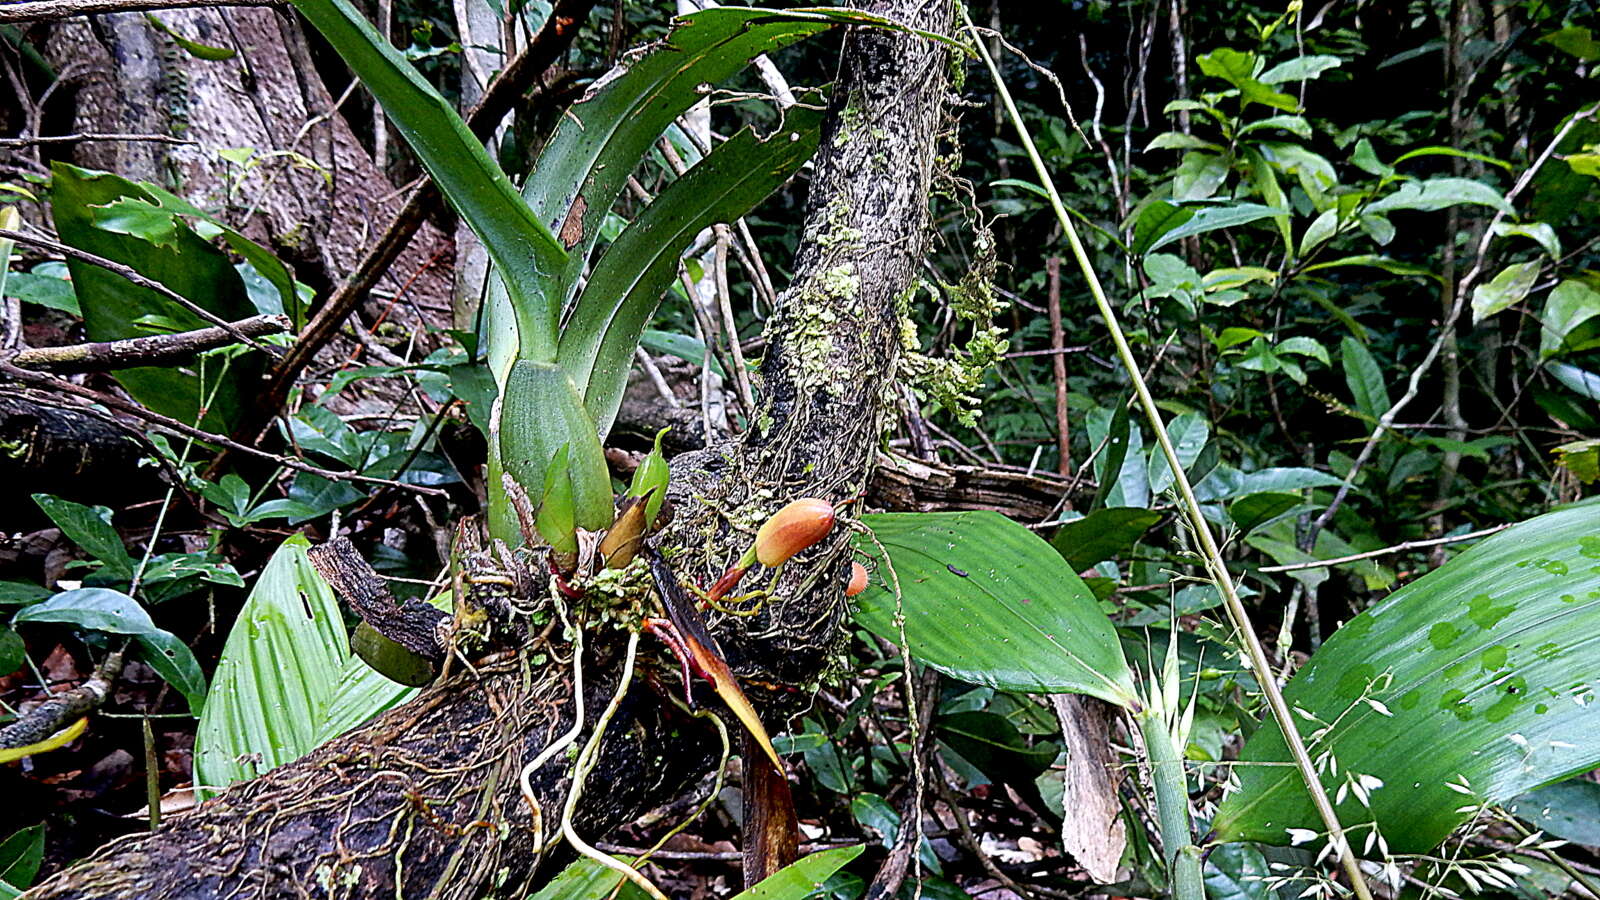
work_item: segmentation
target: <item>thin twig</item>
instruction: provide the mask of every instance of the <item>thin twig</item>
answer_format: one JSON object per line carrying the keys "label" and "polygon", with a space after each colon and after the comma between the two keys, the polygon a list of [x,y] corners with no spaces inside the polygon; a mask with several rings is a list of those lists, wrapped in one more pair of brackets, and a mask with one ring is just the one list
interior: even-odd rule
{"label": "thin twig", "polygon": [[108,655],[91,677],[78,687],[53,695],[49,699],[23,714],[15,721],[0,729],[0,748],[10,749],[27,746],[45,740],[101,706],[110,695],[112,687],[123,667],[124,651],[120,649]]}
{"label": "thin twig", "polygon": [[132,12],[151,10],[227,6],[259,6],[278,7],[287,5],[287,0],[25,0],[21,2],[0,5],[0,24],[46,21],[103,13]]}
{"label": "thin twig", "polygon": [[1491,535],[1509,528],[1512,523],[1507,523],[1465,534],[1431,539],[1410,541],[1383,548],[1325,560],[1319,560],[1293,564],[1264,567],[1257,570],[1262,573],[1279,573],[1326,567],[1418,549],[1474,540]]}
{"label": "thin twig", "polygon": [[755,407],[731,301],[731,293],[727,276],[728,251],[731,243],[731,230],[725,225],[719,224],[714,226],[716,263],[714,267],[717,298],[732,357],[733,381],[746,415],[754,415]]}
{"label": "thin twig", "polygon": [[111,394],[90,389],[45,373],[19,368],[7,360],[0,360],[0,373],[21,382],[87,400],[188,437],[277,463],[288,468],[336,481],[350,481],[396,488],[432,496],[449,496],[445,490],[346,472],[339,472],[311,465],[293,457],[268,452],[192,426]]}
{"label": "thin twig", "polygon": [[1068,388],[1065,358],[1065,347],[1062,317],[1060,283],[1060,258],[1053,255],[1046,260],[1048,291],[1048,313],[1051,343],[1051,358],[1055,387],[1055,412],[1058,448],[1058,473],[1064,476],[1072,475],[1070,447],[1070,430],[1067,403]]}
{"label": "thin twig", "polygon": [[[197,354],[238,343],[231,332],[218,326],[190,331],[67,346],[23,349],[9,360],[18,367],[61,374],[116,370],[130,367],[172,365],[188,360]],[[289,319],[281,315],[260,315],[230,323],[231,330],[252,337],[260,337],[289,331],[292,327]]]}
{"label": "thin twig", "polygon": [[59,242],[9,229],[0,229],[0,239],[10,240],[66,256],[112,272],[136,285],[156,292],[178,304],[201,318],[214,324],[230,334],[239,342],[248,344],[276,359],[279,353],[242,332],[231,323],[164,285],[141,274],[131,267]]}
{"label": "thin twig", "polygon": [[[0,148],[11,148],[47,144],[101,141],[122,142],[152,142],[179,145],[198,145],[198,141],[159,134],[117,133],[74,133],[76,134],[7,138],[0,138]],[[6,10],[13,7],[0,7],[0,11]]]}

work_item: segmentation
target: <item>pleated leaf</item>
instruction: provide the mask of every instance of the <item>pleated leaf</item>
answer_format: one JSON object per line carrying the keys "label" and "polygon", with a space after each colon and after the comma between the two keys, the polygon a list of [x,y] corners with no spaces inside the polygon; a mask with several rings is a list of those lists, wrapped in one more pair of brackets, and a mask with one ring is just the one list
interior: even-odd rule
{"label": "pleated leaf", "polygon": [[[1314,758],[1322,762],[1323,779],[1358,847],[1374,821],[1394,852],[1425,852],[1442,842],[1481,803],[1502,803],[1542,785],[1600,766],[1600,697],[1600,504],[1589,502],[1542,515],[1490,537],[1426,576],[1400,589],[1338,630],[1284,688]],[[1278,729],[1263,725],[1247,742],[1237,769],[1241,788],[1223,803],[1213,824],[1221,839],[1287,843],[1289,829],[1322,829]],[[1371,809],[1361,802],[1363,779]]]}
{"label": "pleated leaf", "polygon": [[1053,547],[1024,527],[992,511],[876,514],[861,517],[877,539],[856,535],[854,549],[874,558],[868,590],[858,596],[854,621],[886,640],[899,644],[893,574],[898,578],[907,646],[914,657],[955,678],[1003,689],[1037,693],[1083,693],[1126,707],[1133,706],[1134,685],[1114,629],[1087,586]]}
{"label": "pleated leaf", "polygon": [[196,786],[203,792],[248,779],[296,759],[314,748],[352,656],[339,605],[329,586],[313,569],[306,554],[310,542],[298,534],[283,543],[264,569],[229,634],[213,680],[213,690],[198,727],[194,752]]}

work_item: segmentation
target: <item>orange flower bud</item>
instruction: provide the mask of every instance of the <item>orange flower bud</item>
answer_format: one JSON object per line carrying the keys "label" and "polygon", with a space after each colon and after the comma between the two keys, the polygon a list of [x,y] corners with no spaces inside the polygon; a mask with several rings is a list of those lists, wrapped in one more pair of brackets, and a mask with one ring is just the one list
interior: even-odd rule
{"label": "orange flower bud", "polygon": [[866,568],[859,562],[852,561],[851,577],[845,590],[846,597],[853,597],[863,592],[868,585],[868,573]]}
{"label": "orange flower bud", "polygon": [[754,549],[757,561],[768,567],[779,566],[795,555],[820,541],[831,529],[835,520],[834,508],[828,501],[816,498],[802,498],[788,504],[768,519],[759,530],[755,540]]}

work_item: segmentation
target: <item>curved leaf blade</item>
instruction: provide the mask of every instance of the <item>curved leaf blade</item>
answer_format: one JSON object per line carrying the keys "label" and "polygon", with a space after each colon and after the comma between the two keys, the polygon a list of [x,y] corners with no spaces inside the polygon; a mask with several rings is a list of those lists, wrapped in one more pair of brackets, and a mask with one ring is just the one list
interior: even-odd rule
{"label": "curved leaf blade", "polygon": [[[1498,803],[1599,764],[1600,705],[1594,703],[1600,643],[1600,505],[1590,502],[1547,513],[1488,538],[1430,574],[1396,591],[1337,631],[1284,688],[1290,706],[1333,726],[1303,725],[1313,758],[1332,753],[1339,774],[1323,776],[1331,795],[1354,773],[1379,779],[1384,785],[1370,792],[1370,813],[1349,790],[1338,812],[1348,829],[1375,821],[1395,852],[1424,852],[1441,842],[1481,802]],[[1221,839],[1285,843],[1288,829],[1321,826],[1276,729],[1262,728],[1249,739],[1241,757],[1240,790],[1224,802],[1213,825]],[[1428,735],[1429,752],[1417,753],[1414,735]]]}
{"label": "curved leaf blade", "polygon": [[788,111],[783,128],[764,140],[747,128],[719,146],[660,193],[599,257],[562,335],[558,360],[571,376],[602,433],[608,432],[621,402],[635,351],[664,291],[676,276],[678,258],[702,229],[734,220],[750,211],[785,182],[815,153],[820,134],[821,110],[798,106]]}
{"label": "curved leaf blade", "polygon": [[810,854],[792,863],[750,888],[736,895],[732,900],[798,900],[815,895],[825,881],[863,852],[864,845],[834,848]]}
{"label": "curved leaf blade", "polygon": [[[548,232],[556,234],[568,257],[550,276],[545,289],[564,304],[574,293],[611,207],[651,145],[676,118],[702,99],[701,85],[718,84],[744,68],[752,59],[833,27],[828,17],[796,17],[782,11],[728,7],[708,9],[682,18],[665,38],[597,80],[583,99],[565,112],[522,189],[523,199]],[[492,282],[485,303],[485,334],[500,334],[515,313],[515,302],[504,293],[504,285]],[[499,341],[489,341],[489,362],[498,379],[503,380],[513,356]]]}
{"label": "curved leaf blade", "polygon": [[447,199],[480,238],[510,292],[517,315],[521,351],[546,360],[553,359],[561,297],[546,290],[547,280],[567,261],[567,252],[519,195],[506,176],[448,102],[371,25],[347,0],[295,0],[296,9],[328,40],[381,105]]}
{"label": "curved leaf blade", "polygon": [[[861,517],[876,539],[861,534],[853,537],[855,549],[878,560],[868,588],[859,598],[854,621],[888,641],[899,643],[891,562],[900,587],[906,639],[912,655],[946,674],[976,684],[1034,693],[1084,693],[1127,708],[1134,704],[1135,687],[1113,627],[1088,588],[1054,548],[1022,526],[993,511],[877,514]],[[886,561],[877,545],[889,553]]]}

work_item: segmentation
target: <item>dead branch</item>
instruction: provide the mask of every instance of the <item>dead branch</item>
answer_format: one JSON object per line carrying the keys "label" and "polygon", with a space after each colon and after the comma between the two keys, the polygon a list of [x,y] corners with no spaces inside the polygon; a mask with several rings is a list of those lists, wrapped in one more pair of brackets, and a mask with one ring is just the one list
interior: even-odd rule
{"label": "dead branch", "polygon": [[225,6],[286,6],[288,0],[26,0],[16,3],[0,4],[0,24],[48,21],[105,13],[136,12],[165,9]]}
{"label": "dead branch", "polygon": [[287,332],[292,327],[288,318],[281,315],[260,315],[230,323],[228,328],[214,327],[176,333],[54,347],[24,349],[12,357],[10,363],[21,368],[61,374],[117,370],[131,367],[177,365],[188,361],[197,354],[237,343],[236,334],[252,338]]}

